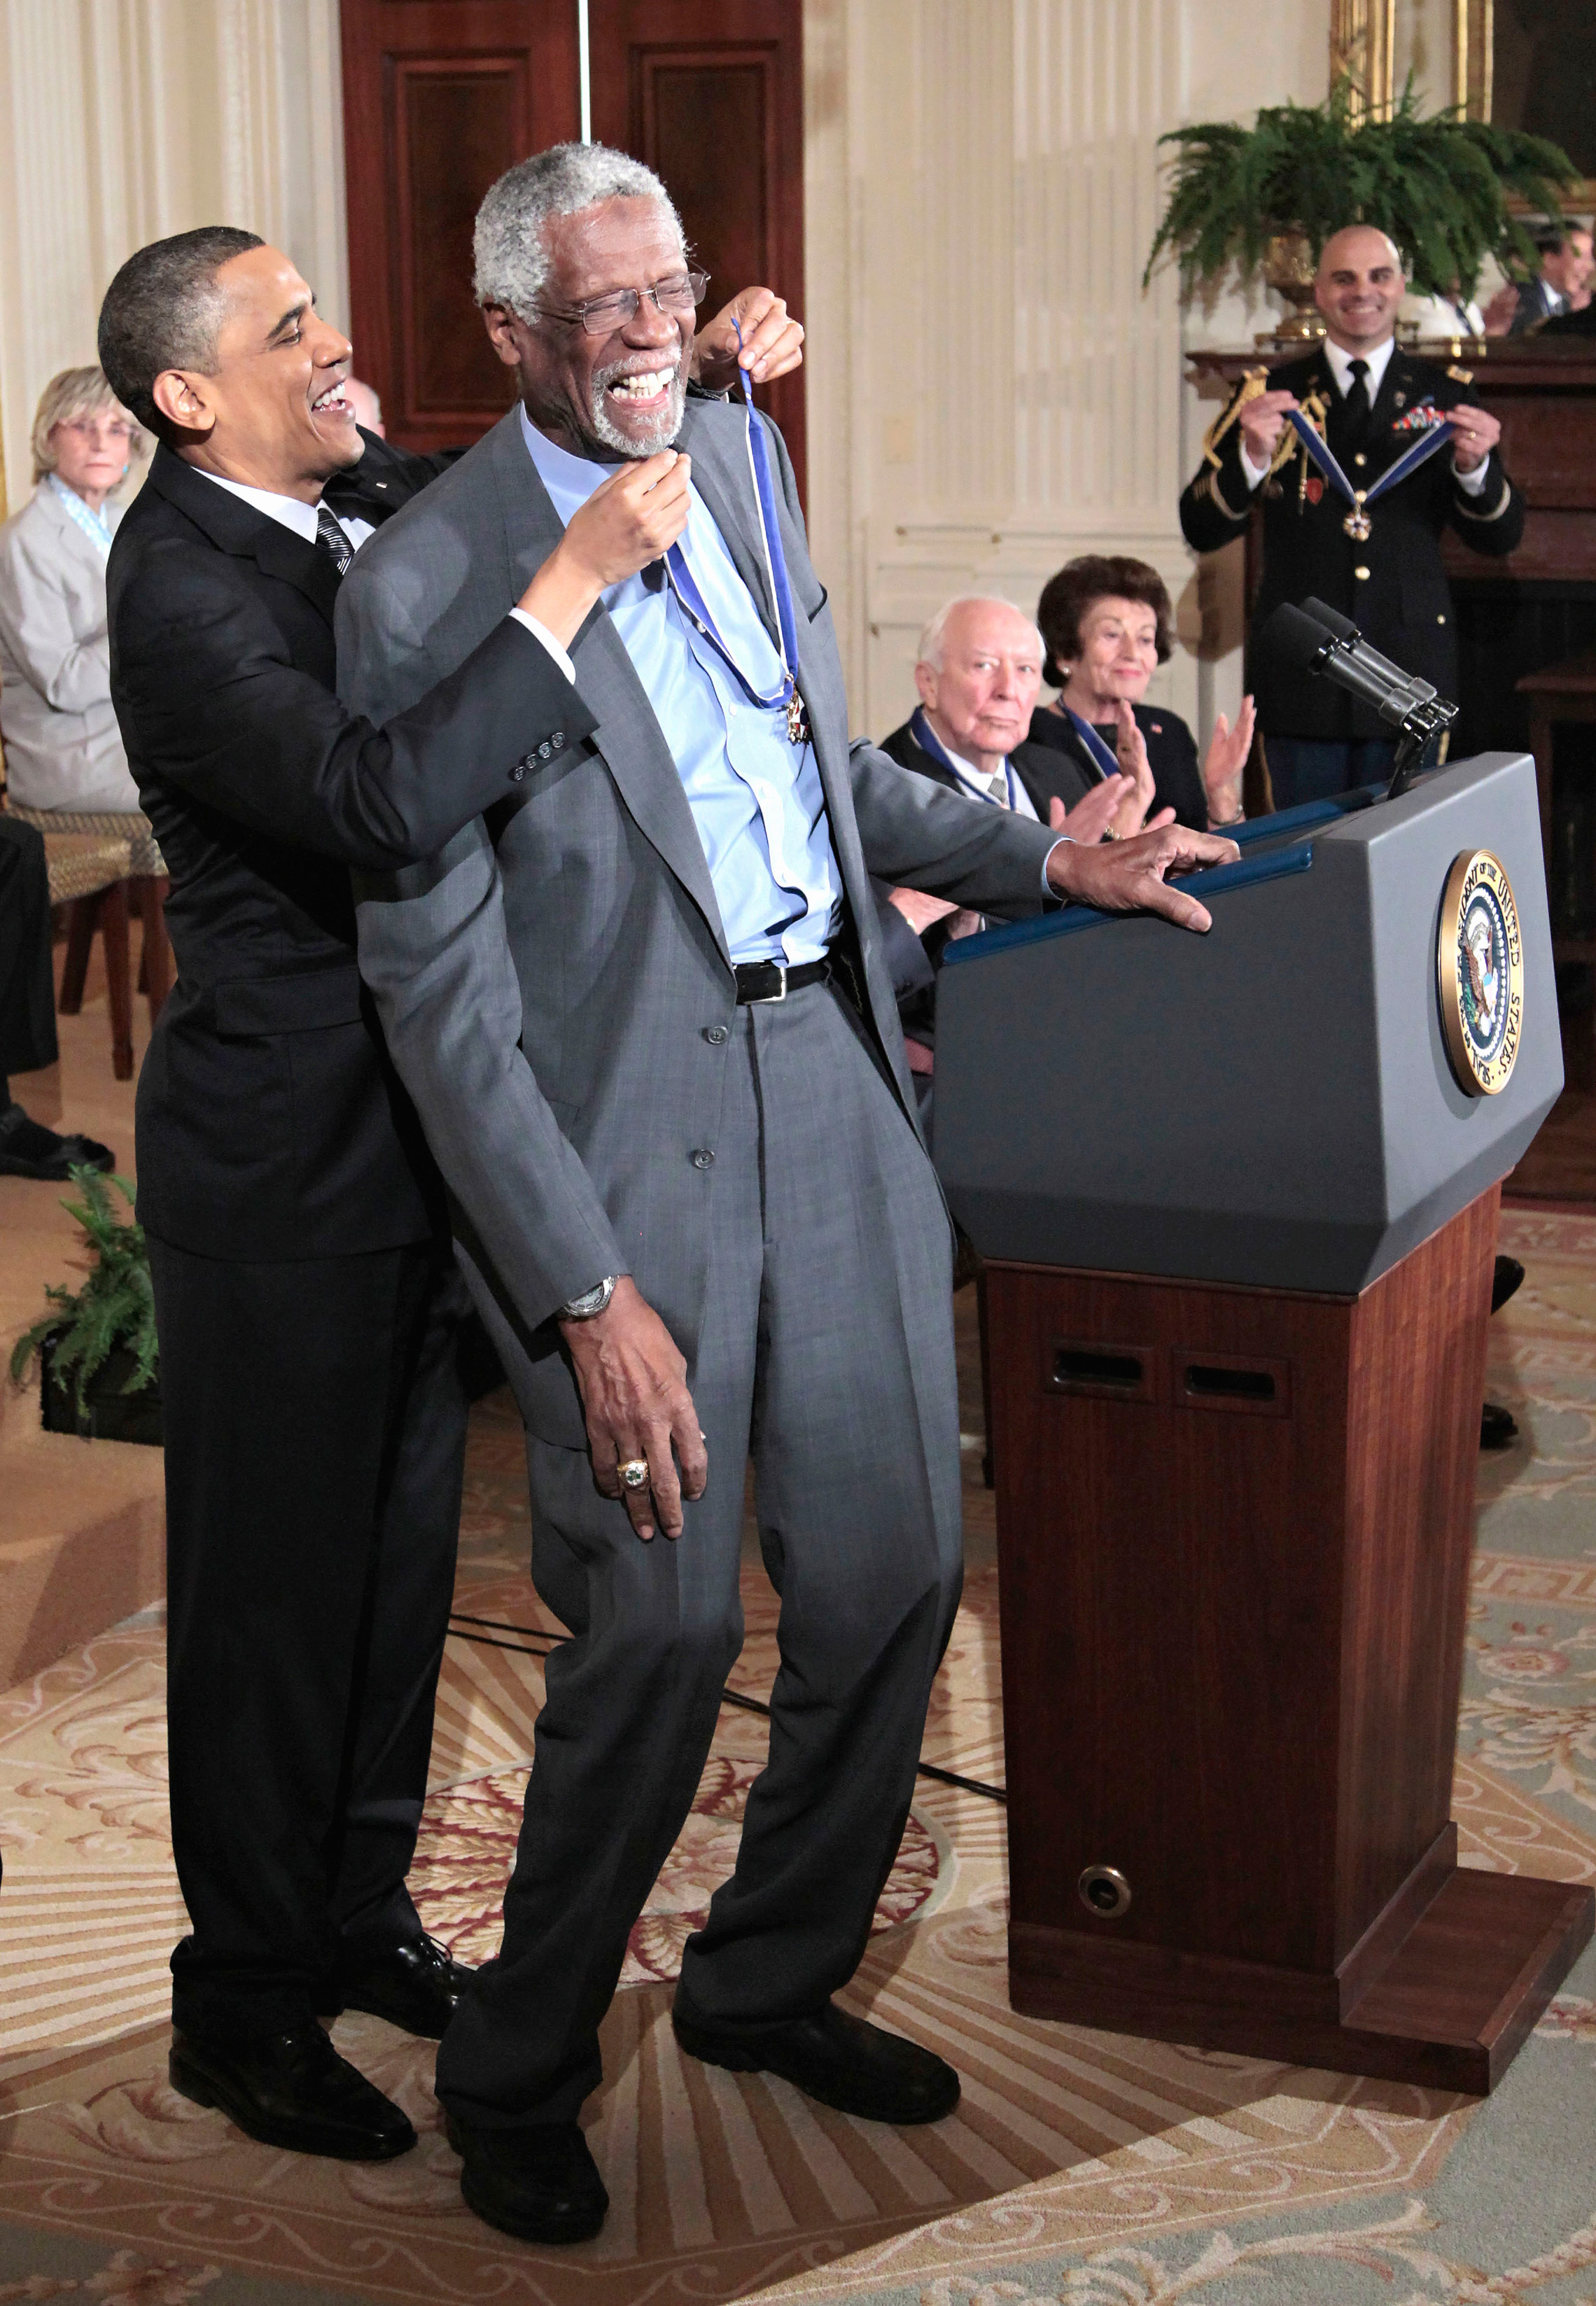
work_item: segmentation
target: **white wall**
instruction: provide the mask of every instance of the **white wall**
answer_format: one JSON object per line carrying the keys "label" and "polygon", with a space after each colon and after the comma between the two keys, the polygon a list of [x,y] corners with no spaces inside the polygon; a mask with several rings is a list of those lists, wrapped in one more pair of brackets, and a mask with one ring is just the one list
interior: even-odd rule
{"label": "white wall", "polygon": [[324,310],[342,320],[348,303],[337,0],[0,0],[0,387],[4,494],[14,509],[32,485],[26,442],[40,389],[57,370],[93,361],[98,303],[118,264],[145,241],[208,222],[239,224],[285,247],[317,289]]}
{"label": "white wall", "polygon": [[1177,501],[1210,414],[1182,382],[1186,345],[1249,340],[1274,314],[1232,299],[1183,317],[1167,272],[1144,295],[1139,278],[1162,201],[1157,136],[1184,121],[1248,115],[1258,104],[1323,96],[1328,56],[1326,0],[1294,0],[1243,14],[1219,0],[808,0],[807,183],[811,517],[816,562],[832,592],[847,659],[855,730],[883,735],[911,705],[914,642],[920,625],[950,593],[978,585],[1032,606],[1046,577],[1075,552],[1127,551],[1157,566],[1176,598],[1186,641],[1154,689],[1196,722],[1239,694],[1239,579],[1228,563],[1205,570],[1200,595],[1178,527]]}

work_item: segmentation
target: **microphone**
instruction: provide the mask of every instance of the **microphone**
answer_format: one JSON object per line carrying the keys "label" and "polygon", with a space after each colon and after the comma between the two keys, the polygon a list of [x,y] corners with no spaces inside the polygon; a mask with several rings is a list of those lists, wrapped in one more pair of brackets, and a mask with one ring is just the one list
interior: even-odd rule
{"label": "microphone", "polygon": [[1371,647],[1351,620],[1312,596],[1299,607],[1284,602],[1271,615],[1260,636],[1267,647],[1289,663],[1327,678],[1369,706],[1399,735],[1395,769],[1387,798],[1395,798],[1408,789],[1429,741],[1457,718],[1458,705],[1441,698],[1433,686],[1406,672]]}

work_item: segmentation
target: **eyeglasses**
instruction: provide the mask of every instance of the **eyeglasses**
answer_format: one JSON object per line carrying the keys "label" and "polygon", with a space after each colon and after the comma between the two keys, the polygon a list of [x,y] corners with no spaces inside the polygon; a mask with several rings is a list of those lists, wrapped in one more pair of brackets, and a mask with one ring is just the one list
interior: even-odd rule
{"label": "eyeglasses", "polygon": [[101,437],[130,443],[137,436],[138,427],[126,420],[78,419],[64,420],[58,427],[86,440],[96,440]]}
{"label": "eyeglasses", "polygon": [[655,283],[644,290],[627,289],[578,303],[568,309],[534,308],[542,317],[581,328],[590,337],[605,337],[629,324],[637,312],[644,296],[649,297],[660,313],[687,313],[703,303],[709,276],[697,269]]}

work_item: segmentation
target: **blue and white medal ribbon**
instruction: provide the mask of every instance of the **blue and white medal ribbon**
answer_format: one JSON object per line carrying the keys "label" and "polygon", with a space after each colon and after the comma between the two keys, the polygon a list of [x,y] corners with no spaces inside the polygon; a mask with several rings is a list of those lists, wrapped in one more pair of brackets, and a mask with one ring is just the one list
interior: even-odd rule
{"label": "blue and white medal ribbon", "polygon": [[[803,700],[796,686],[798,647],[792,598],[779,525],[766,441],[754,409],[749,375],[739,364],[738,372],[745,405],[747,453],[760,518],[764,553],[777,616],[777,639],[783,675],[781,686],[767,696],[750,679],[719,631],[694,578],[679,543],[671,545],[665,557],[668,574],[681,605],[703,636],[722,659],[753,703],[765,710],[785,708],[787,738],[795,745],[807,743],[809,734]],[[740,326],[733,320],[740,351],[742,345]]]}
{"label": "blue and white medal ribbon", "polygon": [[1355,542],[1365,542],[1372,532],[1366,508],[1405,479],[1455,438],[1455,428],[1448,420],[1441,422],[1414,443],[1366,490],[1354,489],[1327,444],[1299,408],[1287,412],[1287,417],[1307,452],[1330,483],[1353,508],[1343,522],[1344,532]]}
{"label": "blue and white medal ribbon", "polygon": [[1095,727],[1066,705],[1065,713],[1091,763],[1097,769],[1102,781],[1121,773],[1116,755],[1107,746]]}
{"label": "blue and white medal ribbon", "polygon": [[[991,790],[977,791],[970,787],[968,773],[963,773],[941,742],[926,719],[923,706],[917,706],[909,722],[910,733],[921,748],[953,775],[969,796],[989,805],[1002,807],[1004,804]],[[1013,769],[1005,756],[1003,772],[1008,798],[1007,805],[1011,812],[1017,807]]]}

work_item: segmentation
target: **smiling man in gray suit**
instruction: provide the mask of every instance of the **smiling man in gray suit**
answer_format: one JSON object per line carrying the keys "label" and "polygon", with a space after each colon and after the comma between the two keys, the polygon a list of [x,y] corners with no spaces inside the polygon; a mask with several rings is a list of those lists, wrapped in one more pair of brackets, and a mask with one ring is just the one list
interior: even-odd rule
{"label": "smiling man in gray suit", "polygon": [[[738,1866],[686,1951],[673,2022],[689,2054],[737,2071],[771,2070],[833,2107],[892,2122],[935,2121],[958,2101],[959,2077],[937,2057],[838,2010],[906,1822],[926,1703],[960,1587],[960,1499],[948,1219],[922,1142],[870,893],[870,874],[1000,916],[1037,911],[1051,891],[1207,927],[1208,916],[1163,875],[1234,850],[1179,826],[1099,850],[952,793],[849,741],[841,664],[780,436],[738,406],[684,397],[697,296],[675,211],[656,177],[603,148],[563,147],[521,164],[490,191],[477,221],[477,287],[495,347],[518,375],[519,404],[474,451],[367,544],[345,582],[337,612],[342,682],[353,705],[382,719],[461,662],[559,539],[562,523],[620,459],[692,460],[684,528],[664,560],[606,595],[571,649],[594,736],[528,756],[519,792],[426,867],[361,886],[360,962],[455,1200],[463,1262],[510,1373],[527,1430],[536,1587],[572,1633],[552,1657],[499,1956],[475,1975],[441,2048],[437,2075],[471,2207],[503,2230],[549,2242],[595,2233],[608,2200],[576,2121],[601,2073],[597,2034],[636,1919],[694,1796],[741,1629],[738,1575],[746,1463],[753,1456],[762,1550],[782,1603],[768,1765],[749,1796]],[[774,466],[762,520],[755,458]]]}

